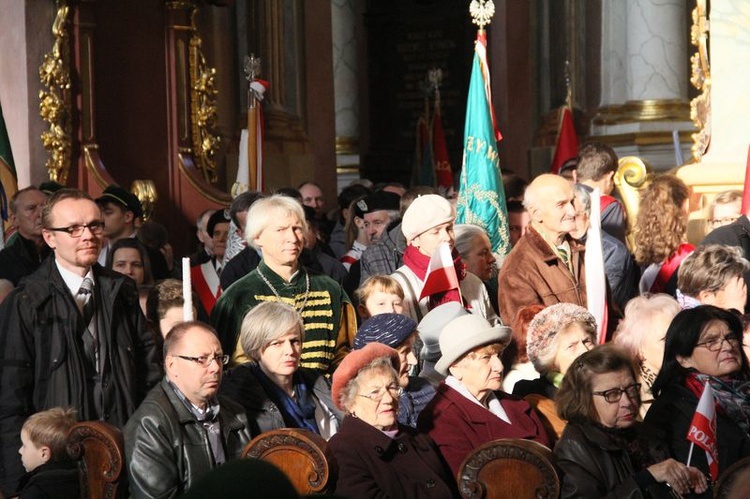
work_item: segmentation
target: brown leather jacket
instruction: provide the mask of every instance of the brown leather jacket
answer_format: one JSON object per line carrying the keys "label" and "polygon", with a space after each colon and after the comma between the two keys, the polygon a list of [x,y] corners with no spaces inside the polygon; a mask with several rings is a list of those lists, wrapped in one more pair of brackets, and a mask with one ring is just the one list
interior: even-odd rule
{"label": "brown leather jacket", "polygon": [[513,325],[518,310],[526,306],[537,304],[548,306],[563,302],[574,303],[586,308],[586,291],[584,267],[584,247],[567,236],[571,250],[572,274],[549,245],[533,227],[529,227],[528,231],[519,241],[504,261],[499,274],[499,282],[498,301],[501,318],[505,324]]}

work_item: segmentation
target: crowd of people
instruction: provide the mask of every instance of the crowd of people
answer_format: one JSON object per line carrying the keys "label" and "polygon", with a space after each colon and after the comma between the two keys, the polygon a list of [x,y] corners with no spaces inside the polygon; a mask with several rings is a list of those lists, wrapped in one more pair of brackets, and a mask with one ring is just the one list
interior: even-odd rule
{"label": "crowd of people", "polygon": [[[582,146],[574,169],[562,175],[544,174],[527,183],[508,175],[506,189],[511,252],[494,255],[487,232],[476,224],[455,225],[456,206],[430,187],[359,181],[341,190],[336,209],[328,213],[323,190],[313,182],[268,193],[240,193],[229,207],[202,212],[196,221],[198,248],[190,257],[189,276],[176,264],[166,227],[144,218],[139,199],[118,185],[109,186],[99,198],[51,184],[19,190],[9,202],[15,232],[0,253],[0,492],[7,497],[78,497],[78,476],[65,451],[65,436],[75,420],[103,420],[123,430],[128,492],[134,497],[172,497],[211,489],[207,478],[229,470],[251,438],[280,427],[307,430],[327,440],[339,473],[330,490],[338,497],[458,497],[457,474],[470,452],[490,441],[505,438],[528,439],[553,449],[560,476],[562,497],[709,497],[717,475],[750,454],[750,367],[742,336],[747,327],[750,224],[734,193],[720,194],[709,208],[706,238],[696,247],[687,242],[689,189],[677,176],[655,174],[644,189],[637,219],[629,223],[621,202],[613,196],[617,156],[610,147],[595,142]],[[586,245],[593,224],[601,228],[607,308],[601,324],[587,308]],[[716,455],[692,449],[687,435],[705,387],[714,391]],[[456,284],[435,287],[430,280],[438,255]],[[600,220],[591,220],[594,196],[599,196]],[[191,280],[192,296],[182,295],[185,279]]]}

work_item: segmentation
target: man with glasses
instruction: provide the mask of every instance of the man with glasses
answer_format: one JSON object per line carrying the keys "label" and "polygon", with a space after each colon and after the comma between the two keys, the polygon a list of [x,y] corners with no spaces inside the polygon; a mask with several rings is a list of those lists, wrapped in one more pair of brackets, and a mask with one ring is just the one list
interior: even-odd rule
{"label": "man with glasses", "polygon": [[13,493],[23,470],[18,452],[20,428],[25,419],[36,412],[57,406],[69,406],[76,409],[79,420],[103,420],[121,428],[160,376],[156,350],[138,303],[138,295],[133,281],[118,273],[106,270],[96,263],[102,244],[103,224],[99,208],[87,194],[73,189],[61,189],[50,198],[42,212],[42,236],[55,255],[47,259],[8,296],[0,309],[0,457],[0,486],[5,494]]}
{"label": "man with glasses", "polygon": [[165,377],[149,394],[125,427],[124,434],[126,459],[131,495],[135,497],[172,497],[184,494],[198,478],[229,460],[239,458],[244,447],[251,439],[249,426],[243,409],[238,404],[218,394],[224,367],[230,358],[224,354],[214,330],[201,322],[184,322],[174,327],[165,339],[164,352]]}

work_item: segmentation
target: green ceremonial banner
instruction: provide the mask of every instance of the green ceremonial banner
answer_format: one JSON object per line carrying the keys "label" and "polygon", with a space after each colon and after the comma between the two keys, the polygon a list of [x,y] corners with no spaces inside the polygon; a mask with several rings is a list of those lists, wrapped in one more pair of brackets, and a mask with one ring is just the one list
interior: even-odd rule
{"label": "green ceremonial banner", "polygon": [[[8,203],[13,194],[17,191],[17,179],[14,162],[11,149],[10,142],[2,112],[2,106],[0,103],[0,216],[3,221],[7,221],[9,216],[8,207]],[[0,224],[0,240],[2,237],[2,224]]]}
{"label": "green ceremonial banner", "polygon": [[509,234],[506,201],[499,165],[497,145],[497,141],[502,138],[496,128],[491,102],[489,74],[486,58],[486,36],[484,30],[480,30],[477,37],[468,94],[464,138],[463,165],[460,178],[456,223],[466,223],[481,226],[488,234],[494,253],[506,255],[511,249]]}

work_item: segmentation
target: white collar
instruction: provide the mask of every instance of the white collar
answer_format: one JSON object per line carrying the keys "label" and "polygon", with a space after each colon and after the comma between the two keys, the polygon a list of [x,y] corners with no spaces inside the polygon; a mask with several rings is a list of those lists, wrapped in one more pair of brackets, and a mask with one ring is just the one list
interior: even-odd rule
{"label": "white collar", "polygon": [[55,257],[55,264],[64,282],[74,297],[77,295],[83,281],[87,277],[91,280],[94,286],[97,285],[93,275],[92,269],[90,267],[84,278],[63,267]]}
{"label": "white collar", "polygon": [[487,406],[483,405],[458,379],[451,375],[448,375],[445,380],[446,385],[452,388],[465,398],[485,409],[490,411],[493,414],[507,423],[512,424],[500,401],[497,397],[494,392],[490,392],[487,398]]}

